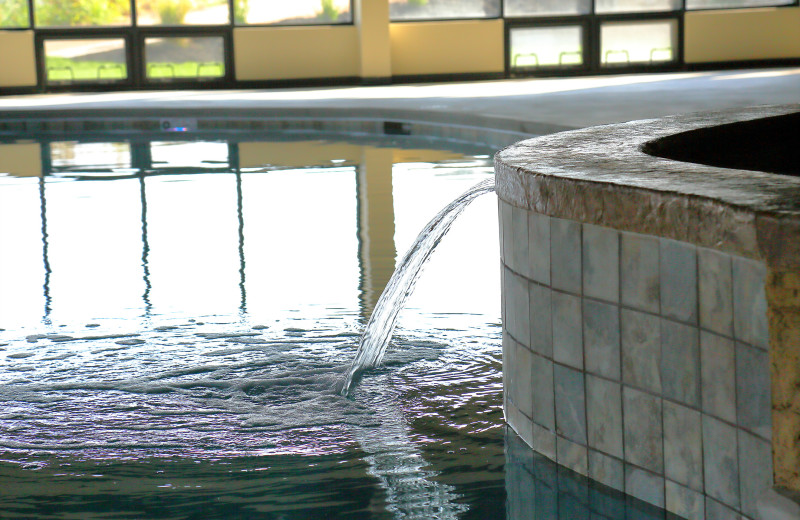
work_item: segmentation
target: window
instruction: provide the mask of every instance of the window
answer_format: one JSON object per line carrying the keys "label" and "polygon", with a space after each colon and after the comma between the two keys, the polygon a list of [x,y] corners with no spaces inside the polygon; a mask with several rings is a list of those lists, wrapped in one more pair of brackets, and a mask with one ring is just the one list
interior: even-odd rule
{"label": "window", "polygon": [[229,148],[227,142],[201,141],[166,141],[162,142],[154,141],[149,144],[153,169],[186,168],[229,168]]}
{"label": "window", "polygon": [[236,24],[304,25],[319,24],[352,23],[352,16],[350,0],[234,0],[234,19]]}
{"label": "window", "polygon": [[456,1],[448,0],[389,0],[390,17],[392,21],[440,19],[489,18],[500,17],[500,0],[460,0]]}
{"label": "window", "polygon": [[88,38],[86,39],[49,39],[44,41],[45,65],[45,78],[47,83],[51,84],[79,82],[114,82],[128,79],[125,46],[125,41],[121,38],[108,39]]}
{"label": "window", "polygon": [[169,26],[190,25],[217,25],[230,23],[228,0],[136,0],[137,14],[137,25],[165,25]]}
{"label": "window", "polygon": [[505,0],[504,11],[505,16],[510,17],[539,16],[550,16],[575,15],[588,14],[591,10],[591,0]]}
{"label": "window", "polygon": [[145,50],[146,76],[148,80],[163,81],[194,79],[203,80],[224,78],[225,74],[224,55],[224,42],[222,37],[207,37],[149,37],[145,39]]}
{"label": "window", "polygon": [[583,30],[581,26],[557,26],[553,27],[529,27],[512,29],[510,33],[510,63],[511,69],[524,69],[555,66],[568,67],[582,66],[584,62],[582,48]]}
{"label": "window", "polygon": [[78,175],[83,176],[106,176],[129,175],[133,173],[131,166],[131,153],[130,144],[126,142],[83,142],[66,141],[62,142],[52,142],[49,146],[51,154],[51,175],[72,176]]}
{"label": "window", "polygon": [[661,20],[649,22],[612,22],[601,24],[601,65],[606,66],[637,64],[654,64],[675,61],[677,45],[677,20]]}
{"label": "window", "polygon": [[27,0],[2,0],[2,8],[0,11],[0,28],[25,28],[30,26]]}
{"label": "window", "polygon": [[34,0],[34,21],[36,26],[43,27],[74,27],[97,26],[116,26],[129,25],[131,21],[131,7],[130,0]]}
{"label": "window", "polygon": [[596,13],[603,14],[610,13],[633,12],[671,11],[679,9],[681,5],[681,0],[596,0],[595,8]]}

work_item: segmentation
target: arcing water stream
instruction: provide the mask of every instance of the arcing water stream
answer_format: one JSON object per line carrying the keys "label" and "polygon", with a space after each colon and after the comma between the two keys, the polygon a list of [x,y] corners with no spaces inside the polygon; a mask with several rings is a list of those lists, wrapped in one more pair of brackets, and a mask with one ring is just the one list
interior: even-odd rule
{"label": "arcing water stream", "polygon": [[352,385],[364,370],[377,366],[381,361],[391,338],[398,315],[408,297],[412,292],[423,267],[454,221],[475,198],[485,193],[493,192],[495,188],[494,179],[487,179],[472,187],[443,208],[425,227],[420,233],[401,261],[383,292],[372,314],[362,335],[356,356],[342,384],[340,391],[341,395],[347,395]]}

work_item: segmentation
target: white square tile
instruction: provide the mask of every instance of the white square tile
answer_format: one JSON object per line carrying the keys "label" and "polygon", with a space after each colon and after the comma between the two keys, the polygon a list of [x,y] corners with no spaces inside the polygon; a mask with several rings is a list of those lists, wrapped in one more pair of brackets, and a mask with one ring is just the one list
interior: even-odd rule
{"label": "white square tile", "polygon": [[620,297],[623,304],[642,310],[659,314],[660,306],[659,242],[657,238],[648,236],[630,233],[622,233],[620,251]]}
{"label": "white square tile", "polygon": [[662,238],[659,243],[660,249],[660,287],[661,315],[691,324],[697,324],[697,286],[697,261],[696,246],[682,242]]}
{"label": "white square tile", "polygon": [[619,232],[613,229],[587,224],[583,224],[583,245],[582,249],[583,259],[583,290],[585,295],[615,303],[619,302]]}
{"label": "white square tile", "polygon": [[586,375],[586,404],[588,443],[590,447],[621,459],[623,454],[622,390],[620,384],[593,376]]}
{"label": "white square tile", "polygon": [[578,294],[580,294],[582,288],[581,225],[573,221],[556,218],[550,218],[551,268],[551,287]]}
{"label": "white square tile", "polygon": [[588,372],[603,376],[617,381],[621,380],[620,349],[620,326],[619,309],[616,305],[590,300],[583,300],[583,328],[585,367]]}
{"label": "white square tile", "polygon": [[703,331],[700,336],[701,358],[701,372],[702,406],[703,412],[714,416],[731,423],[736,423],[736,378],[734,344],[732,340],[723,337],[712,333]]}
{"label": "white square tile", "polygon": [[551,253],[550,248],[550,217],[532,212],[528,212],[528,223],[529,273],[531,280],[546,285],[550,285],[550,257]]}
{"label": "white square tile", "polygon": [[703,492],[703,463],[702,440],[702,425],[700,412],[672,402],[664,401],[663,408],[665,477],[699,492]]}
{"label": "white square tile", "polygon": [[623,387],[624,440],[625,460],[638,466],[658,474],[664,474],[664,465],[662,413],[662,403],[660,398],[644,392],[628,387]]}
{"label": "white square tile", "polygon": [[766,312],[765,283],[766,269],[763,263],[738,257],[732,257],[733,285],[734,333],[736,339],[767,350],[769,342]]}
{"label": "white square tile", "polygon": [[583,369],[583,334],[581,301],[580,297],[556,291],[552,291],[552,298],[553,357],[556,361],[578,369]]}

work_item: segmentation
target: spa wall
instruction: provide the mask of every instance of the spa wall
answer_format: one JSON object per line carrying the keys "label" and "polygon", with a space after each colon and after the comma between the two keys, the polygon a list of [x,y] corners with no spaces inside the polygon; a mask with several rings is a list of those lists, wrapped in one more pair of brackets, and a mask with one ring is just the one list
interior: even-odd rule
{"label": "spa wall", "polygon": [[541,215],[500,201],[503,291],[505,410],[508,423],[535,450],[556,462],[605,485],[689,519],[726,518],[738,513],[755,520],[757,498],[772,486],[770,373],[767,310],[764,287],[766,272],[764,263],[683,242]]}

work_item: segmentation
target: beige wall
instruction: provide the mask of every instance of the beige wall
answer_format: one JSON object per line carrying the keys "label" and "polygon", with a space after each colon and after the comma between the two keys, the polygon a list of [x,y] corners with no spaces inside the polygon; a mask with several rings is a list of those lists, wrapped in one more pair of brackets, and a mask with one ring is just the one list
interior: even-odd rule
{"label": "beige wall", "polygon": [[356,22],[359,32],[359,44],[361,65],[360,74],[361,78],[388,78],[391,74],[390,42],[389,27],[389,7],[387,1],[365,0],[356,0]]}
{"label": "beige wall", "polygon": [[[268,165],[295,167],[313,165],[330,166],[332,160],[344,160],[349,164],[356,164],[377,147],[350,144],[346,142],[336,142],[308,140],[310,141],[242,142],[238,145],[240,166],[246,168],[257,167]],[[433,162],[461,158],[461,154],[440,150],[379,148],[390,151],[387,160],[388,164],[415,162]],[[0,160],[0,165],[5,164]],[[4,149],[0,146],[0,152]]]}
{"label": "beige wall", "polygon": [[27,177],[31,176],[42,177],[41,146],[39,143],[18,143],[16,144],[0,144],[0,173],[7,173],[16,176],[22,176]]}
{"label": "beige wall", "polygon": [[0,87],[16,87],[35,86],[37,82],[35,62],[34,39],[33,31],[0,31],[0,55],[2,59],[0,63]]}
{"label": "beige wall", "polygon": [[789,58],[800,58],[800,8],[796,7],[780,8],[690,12],[685,15],[685,62],[690,63],[717,62],[745,60]]}
{"label": "beige wall", "polygon": [[360,76],[359,36],[357,28],[353,26],[324,26],[322,27],[271,27],[235,28],[234,33],[234,55],[237,80],[273,80]]}
{"label": "beige wall", "polygon": [[445,74],[499,72],[504,71],[504,26],[502,20],[478,21],[424,22],[395,23],[390,25],[391,45],[391,67],[393,75]]}

